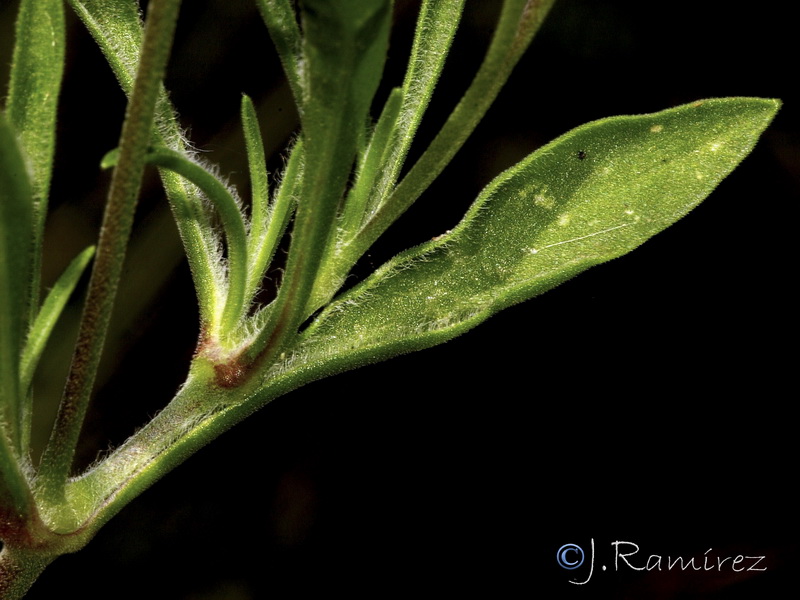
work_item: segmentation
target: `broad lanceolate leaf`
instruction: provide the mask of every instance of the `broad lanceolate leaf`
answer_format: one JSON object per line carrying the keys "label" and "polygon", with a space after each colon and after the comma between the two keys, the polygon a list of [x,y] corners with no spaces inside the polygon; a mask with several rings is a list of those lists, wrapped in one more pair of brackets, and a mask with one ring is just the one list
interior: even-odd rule
{"label": "broad lanceolate leaf", "polygon": [[33,217],[33,191],[26,165],[14,131],[4,113],[0,110],[0,435],[5,435],[19,452],[22,427],[23,401],[19,386],[19,364],[26,324],[28,320],[32,256],[31,236]]}
{"label": "broad lanceolate leaf", "polygon": [[[733,98],[702,101],[651,115],[609,118],[579,127],[529,156],[523,162],[499,176],[480,196],[463,221],[452,231],[396,257],[363,283],[333,303],[305,333],[306,339],[283,368],[290,379],[304,380],[328,372],[434,345],[468,330],[498,310],[544,292],[589,267],[627,253],[692,210],[747,155],[780,106],[777,100]],[[327,363],[318,371],[310,367],[317,361]]]}

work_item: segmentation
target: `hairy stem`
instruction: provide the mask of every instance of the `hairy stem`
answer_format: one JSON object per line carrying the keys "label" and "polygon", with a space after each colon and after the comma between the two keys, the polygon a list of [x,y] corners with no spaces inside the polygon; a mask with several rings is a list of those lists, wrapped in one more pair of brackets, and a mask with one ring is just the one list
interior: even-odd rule
{"label": "hairy stem", "polygon": [[23,598],[31,586],[54,557],[43,557],[20,552],[5,546],[0,553],[0,597],[4,600],[17,600]]}
{"label": "hairy stem", "polygon": [[98,366],[124,259],[152,130],[157,97],[169,55],[181,0],[152,0],[149,7],[140,62],[121,135],[119,162],[114,172],[99,240],[96,257],[69,375],[52,434],[42,458],[41,479],[44,496],[50,502],[57,503],[63,498],[64,486],[67,479]]}

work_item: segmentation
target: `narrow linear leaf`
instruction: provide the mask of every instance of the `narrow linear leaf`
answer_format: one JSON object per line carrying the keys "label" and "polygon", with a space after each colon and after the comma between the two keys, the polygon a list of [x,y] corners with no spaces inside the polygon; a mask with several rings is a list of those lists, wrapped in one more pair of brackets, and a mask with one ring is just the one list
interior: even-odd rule
{"label": "narrow linear leaf", "polygon": [[51,289],[46,298],[29,332],[25,348],[22,355],[21,366],[21,388],[24,394],[29,390],[37,364],[55,326],[63,310],[91,259],[96,249],[92,246],[86,249],[73,259]]}
{"label": "narrow linear leaf", "polygon": [[402,104],[403,95],[401,88],[394,88],[390,93],[379,118],[370,137],[366,149],[359,158],[355,184],[348,194],[344,209],[341,216],[340,235],[346,239],[355,235],[363,223],[370,199],[376,192],[376,183],[382,176],[394,150],[393,138],[398,117]]}
{"label": "narrow linear leaf", "polygon": [[304,153],[302,139],[299,139],[293,147],[271,205],[267,228],[257,247],[252,255],[248,255],[249,264],[248,287],[247,298],[252,299],[261,284],[266,272],[270,265],[296,207],[299,187],[302,180],[304,167]]}
{"label": "narrow linear leaf", "polygon": [[20,460],[16,456],[17,452],[12,448],[6,436],[3,433],[0,437],[0,517],[5,528],[17,527],[22,528],[27,516],[34,510],[31,491],[22,469]]}
{"label": "narrow linear leaf", "polygon": [[[137,0],[66,0],[92,36],[105,57],[125,94],[130,95],[134,83],[144,35],[142,16]],[[185,151],[186,144],[174,110],[162,86],[158,96],[155,120],[157,141],[174,150]],[[168,191],[175,185],[171,182],[166,182],[170,184]],[[190,194],[192,190],[180,190]]]}
{"label": "narrow linear leaf", "polygon": [[241,116],[243,129],[245,137],[250,177],[252,202],[251,217],[251,237],[257,240],[261,238],[268,225],[269,215],[269,198],[268,175],[266,167],[266,158],[257,116],[252,102],[248,96],[243,95],[241,106]]}
{"label": "narrow linear leaf", "polygon": [[138,3],[134,0],[66,0],[83,22],[100,48],[123,89],[128,93],[133,88],[143,35],[142,18]]}
{"label": "narrow linear leaf", "polygon": [[369,108],[381,77],[387,50],[392,4],[391,0],[306,0],[302,6],[304,85],[307,97],[302,118],[305,159],[314,168],[305,170],[301,190],[303,201],[298,206],[284,277],[265,329],[249,350],[257,354],[266,348],[266,354],[276,354],[308,315],[309,300],[326,255],[334,239],[337,212],[355,158],[358,137],[366,121]]}
{"label": "narrow linear leaf", "polygon": [[257,5],[277,51],[282,64],[300,114],[303,112],[303,84],[300,73],[299,63],[301,56],[301,34],[291,0],[257,0]]}
{"label": "narrow linear leaf", "polygon": [[342,253],[347,271],[354,263],[395,220],[407,210],[442,171],[461,147],[483,117],[504,85],[518,61],[529,45],[555,0],[504,0],[502,11],[490,46],[476,76],[440,131],[420,158],[398,185],[391,190],[391,196],[380,204],[370,220]]}
{"label": "narrow linear leaf", "polygon": [[34,248],[32,273],[29,318],[34,316],[38,302],[42,239],[47,208],[55,143],[57,107],[64,65],[65,39],[64,12],[62,0],[22,0],[18,14],[7,105],[8,118],[16,131],[32,170],[33,206],[33,218],[30,244]]}
{"label": "narrow linear leaf", "polygon": [[414,137],[436,86],[460,21],[464,0],[426,0],[420,10],[411,56],[402,89],[402,106],[396,119],[390,147],[370,201],[369,212],[373,213],[381,206],[393,189]]}
{"label": "narrow linear leaf", "polygon": [[228,282],[226,299],[221,315],[216,315],[211,325],[213,329],[220,328],[212,333],[224,335],[232,332],[244,313],[245,307],[245,295],[248,267],[247,235],[244,219],[235,198],[223,183],[202,166],[189,160],[183,154],[167,149],[152,149],[145,158],[148,163],[171,171],[187,179],[204,193],[217,210],[224,228],[228,249]]}
{"label": "narrow linear leaf", "polygon": [[269,197],[268,174],[266,166],[266,157],[255,107],[249,97],[243,94],[241,106],[241,119],[246,142],[251,188],[251,213],[249,237],[247,241],[248,261],[247,285],[245,295],[247,299],[252,298],[268,265],[263,259],[269,260],[271,256],[267,258],[259,251],[266,242],[266,234],[269,229],[272,209],[269,204]]}
{"label": "narrow linear leaf", "polygon": [[21,453],[21,433],[23,429],[23,397],[19,385],[19,365],[26,325],[28,321],[32,258],[31,235],[33,216],[33,189],[22,151],[19,147],[15,133],[4,112],[0,110],[0,431],[6,436],[12,447]]}
{"label": "narrow linear leaf", "polygon": [[17,20],[15,44],[6,110],[9,120],[13,125],[32,167],[34,192],[39,202],[47,201],[55,141],[55,125],[57,104],[61,84],[64,60],[64,23],[63,6],[61,0],[22,0]]}
{"label": "narrow linear leaf", "polygon": [[[198,191],[179,176],[169,172],[161,172],[161,178],[182,239],[197,292],[201,321],[205,323],[210,321],[212,315],[220,311],[224,296],[221,289],[223,277],[217,251],[218,243],[208,217],[199,199]],[[101,49],[126,95],[131,94],[143,38],[143,25],[138,0],[67,0]],[[153,142],[186,154],[188,147],[174,111],[162,86],[157,102]]]}
{"label": "narrow linear leaf", "polygon": [[780,106],[778,100],[731,98],[702,101],[654,114],[609,118],[579,127],[536,152],[489,184],[457,228],[390,261],[370,278],[330,306],[305,333],[305,341],[282,367],[288,377],[309,378],[315,361],[327,362],[327,373],[437,344],[468,330],[501,309],[544,292],[592,266],[627,253],[692,210],[747,155]]}

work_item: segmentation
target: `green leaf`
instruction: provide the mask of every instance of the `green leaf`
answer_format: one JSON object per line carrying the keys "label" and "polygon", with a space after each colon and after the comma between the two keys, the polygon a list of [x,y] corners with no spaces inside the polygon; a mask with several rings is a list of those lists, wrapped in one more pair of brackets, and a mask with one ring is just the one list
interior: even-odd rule
{"label": "green leaf", "polygon": [[[217,210],[225,231],[228,250],[228,279],[223,310],[210,315],[211,319],[207,324],[211,335],[224,336],[232,332],[245,313],[245,296],[248,268],[248,255],[246,225],[237,201],[231,191],[213,174],[203,166],[190,160],[185,155],[167,148],[155,147],[148,150],[145,159],[147,163],[172,172],[185,178],[203,192],[211,203]],[[116,166],[119,159],[120,149],[114,149],[106,154],[101,161],[101,167],[105,169]]]}
{"label": "green leaf", "polygon": [[21,439],[23,407],[23,397],[19,385],[19,372],[20,358],[26,326],[28,321],[32,259],[31,235],[33,219],[33,188],[23,155],[17,141],[15,133],[5,114],[0,110],[0,428],[19,452]]}
{"label": "green leaf", "polygon": [[402,90],[402,103],[392,136],[381,174],[373,191],[369,208],[370,214],[379,208],[393,189],[412,142],[441,74],[443,66],[459,24],[464,4],[464,0],[452,0],[447,2],[435,1],[425,1],[421,7],[410,59]]}
{"label": "green leaf", "polygon": [[8,119],[13,125],[32,167],[34,192],[39,202],[47,200],[55,141],[55,118],[64,62],[64,18],[62,0],[23,0],[20,5],[16,28],[16,34],[7,105]]}
{"label": "green leaf", "polygon": [[27,512],[29,491],[20,467],[19,458],[23,456],[23,432],[25,428],[26,398],[21,392],[19,382],[20,353],[28,315],[32,258],[30,235],[33,217],[33,192],[26,166],[14,132],[4,112],[0,110],[0,519],[9,520]]}
{"label": "green leaf", "polygon": [[27,515],[34,511],[32,497],[29,486],[22,469],[21,460],[16,457],[17,453],[11,446],[7,438],[3,433],[0,437],[0,516],[3,520],[4,528],[9,529],[14,525],[21,529]]}
{"label": "green leaf", "polygon": [[608,118],[579,127],[536,152],[489,184],[458,227],[395,258],[364,282],[332,304],[305,333],[305,341],[283,367],[289,376],[307,380],[316,372],[315,361],[328,364],[318,372],[327,373],[437,344],[468,330],[501,309],[544,292],[592,266],[627,253],[692,210],[747,155],[780,106],[777,100],[735,98],[708,100],[649,115]]}
{"label": "green leaf", "polygon": [[366,122],[371,103],[381,77],[387,51],[392,2],[388,0],[305,0],[302,15],[304,32],[303,47],[305,76],[304,87],[307,97],[304,101],[303,134],[306,139],[309,156],[314,155],[314,148],[327,142],[335,136],[339,138],[335,154],[342,156],[336,161],[344,167],[338,178],[346,181],[355,153],[356,141]]}
{"label": "green leaf", "polygon": [[[333,296],[355,263],[393,222],[409,208],[442,171],[465,142],[489,108],[542,23],[555,0],[504,0],[502,10],[490,45],[479,70],[469,87],[433,141],[398,185],[397,180],[416,130],[438,79],[442,64],[430,57],[444,57],[448,51],[460,17],[461,7],[458,2],[428,2],[422,7],[410,63],[402,90],[402,104],[385,150],[380,156],[379,167],[369,164],[375,152],[371,144],[346,208],[344,226],[325,280],[319,283],[315,292],[315,307],[321,306]],[[377,135],[397,99],[390,97],[372,142],[380,141]],[[353,227],[355,220],[361,227]]]}
{"label": "green leaf", "polygon": [[31,238],[34,250],[29,315],[25,322],[34,315],[38,301],[42,240],[47,209],[56,131],[56,114],[64,64],[65,39],[64,12],[61,0],[23,0],[20,4],[16,25],[15,43],[7,104],[7,116],[17,133],[21,145],[32,169],[33,215]]}
{"label": "green leaf", "polygon": [[464,2],[460,0],[445,2],[426,0],[420,9],[410,60],[402,88],[393,90],[388,98],[370,141],[353,188],[348,197],[341,234],[348,241],[357,234],[362,224],[370,218],[393,190],[409,149],[432,95],[459,24]]}
{"label": "green leaf", "polygon": [[303,91],[299,64],[301,52],[301,35],[291,0],[257,0],[257,5],[275,46],[287,77],[288,82],[294,96],[300,115],[303,109],[302,103]]}
{"label": "green leaf", "polygon": [[390,93],[382,112],[370,136],[365,149],[359,153],[355,184],[348,194],[342,215],[342,220],[339,235],[348,237],[355,234],[360,228],[365,217],[370,199],[380,192],[377,189],[385,178],[386,166],[392,159],[396,145],[393,138],[396,134],[396,125],[402,104],[403,95],[401,88],[394,88]]}
{"label": "green leaf", "polygon": [[[380,80],[387,51],[392,2],[387,0],[371,0],[364,2],[353,0],[308,0],[303,6],[304,53],[308,75],[305,89],[308,95],[303,123],[303,134],[306,144],[307,164],[317,166],[313,171],[307,169],[301,197],[305,201],[298,206],[296,230],[307,231],[303,244],[313,248],[313,261],[322,262],[336,245],[334,219],[355,159],[358,140],[367,122],[370,105]],[[329,299],[342,282],[326,277],[325,269],[314,285],[310,302],[312,278],[316,278],[316,267],[310,269],[303,267],[309,287],[298,313],[303,319]],[[298,255],[310,253],[299,249]]]}
{"label": "green leaf", "polygon": [[135,77],[143,35],[140,10],[138,3],[132,0],[68,0],[69,4],[81,19],[96,41],[124,90],[129,93],[132,88]]}
{"label": "green leaf", "polygon": [[269,223],[269,196],[268,175],[266,165],[266,157],[256,112],[252,102],[248,96],[243,95],[241,105],[241,116],[247,151],[251,188],[251,237],[256,241],[262,238]]}
{"label": "green leaf", "polygon": [[270,214],[268,176],[265,153],[258,120],[254,105],[248,96],[243,95],[241,105],[241,116],[247,151],[251,188],[251,211],[250,228],[248,240],[248,255],[249,259],[246,298],[252,298],[261,282],[263,275],[270,264],[262,260],[270,261],[271,257],[261,253],[260,249],[264,246],[270,222]]}
{"label": "green leaf", "polygon": [[305,94],[302,119],[305,162],[315,168],[304,170],[301,192],[284,277],[268,321],[248,352],[255,356],[268,346],[267,354],[277,353],[313,309],[313,302],[308,301],[335,236],[337,211],[354,162],[358,139],[366,123],[368,111],[380,79],[387,50],[392,0],[306,0],[302,5],[304,77],[303,87]]}
{"label": "green leaf", "polygon": [[[201,321],[205,323],[210,322],[212,315],[219,313],[224,297],[221,288],[224,268],[219,264],[218,243],[208,216],[203,208],[198,190],[173,173],[161,171],[161,178],[184,245],[198,297]],[[102,51],[125,93],[130,95],[135,77],[143,38],[143,28],[138,2],[134,0],[67,0],[70,5],[89,31]],[[155,119],[154,143],[188,155],[188,144],[184,138],[174,110],[162,88],[158,98]]]}
{"label": "green leaf", "polygon": [[228,251],[227,286],[224,308],[219,314],[214,314],[214,322],[210,325],[213,330],[218,323],[221,331],[212,333],[224,336],[234,331],[244,315],[245,309],[248,266],[247,236],[245,222],[236,199],[223,183],[201,165],[191,161],[182,154],[168,149],[154,148],[147,154],[147,162],[162,168],[167,169],[184,177],[201,190],[217,210],[224,228]]}
{"label": "green leaf", "polygon": [[95,249],[93,246],[86,249],[71,261],[48,294],[31,328],[22,357],[21,366],[21,390],[26,393],[31,384],[36,367],[47,342],[64,308],[86,267],[94,254]]}
{"label": "green leaf", "polygon": [[262,283],[264,276],[272,261],[281,239],[285,232],[296,206],[296,197],[302,177],[304,160],[302,139],[299,139],[292,148],[273,200],[269,206],[268,225],[262,235],[258,237],[254,224],[250,234],[253,251],[248,256],[249,266],[247,296],[249,300],[253,299]]}
{"label": "green leaf", "polygon": [[[376,211],[354,239],[347,241],[347,246],[340,254],[345,260],[343,266],[348,270],[393,222],[409,208],[442,171],[465,142],[492,104],[541,25],[555,0],[504,0],[503,7],[492,41],[476,76],[436,137],[398,185],[390,190],[391,194],[388,198],[381,198]],[[411,93],[415,86],[407,81],[403,93]]]}

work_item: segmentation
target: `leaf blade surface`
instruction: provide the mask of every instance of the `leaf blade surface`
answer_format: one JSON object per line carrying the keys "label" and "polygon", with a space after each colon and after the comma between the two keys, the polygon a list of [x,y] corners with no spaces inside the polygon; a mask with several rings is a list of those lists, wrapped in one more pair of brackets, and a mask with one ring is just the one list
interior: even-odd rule
{"label": "leaf blade surface", "polygon": [[299,379],[311,376],[315,359],[327,365],[319,367],[320,373],[329,373],[438,344],[470,329],[499,310],[542,293],[590,267],[625,254],[685,215],[705,198],[749,152],[780,106],[778,101],[753,98],[728,98],[702,101],[649,115],[613,117],[581,126],[544,147],[492,181],[456,228],[393,259],[361,284],[335,301],[305,333],[305,341],[284,367],[288,374],[297,367]]}

